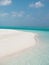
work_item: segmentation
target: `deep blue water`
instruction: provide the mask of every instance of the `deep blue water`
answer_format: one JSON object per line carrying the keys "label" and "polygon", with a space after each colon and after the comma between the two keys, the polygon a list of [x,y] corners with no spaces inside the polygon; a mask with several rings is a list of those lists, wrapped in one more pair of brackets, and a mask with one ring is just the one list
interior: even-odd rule
{"label": "deep blue water", "polygon": [[[24,28],[19,28],[19,29],[18,28],[15,28],[15,29],[17,29],[17,30],[23,30],[23,31],[27,31],[27,32],[33,32],[33,33],[37,33],[40,36],[38,37],[39,43],[36,44],[33,48],[28,49],[28,50],[22,53],[20,56],[16,57],[16,56],[12,57],[6,61],[3,62],[3,63],[0,63],[0,65],[49,65],[49,28],[48,29],[47,28],[38,28],[37,29],[35,28],[33,29],[33,28],[25,28],[25,29]],[[14,29],[14,28],[13,28]]]}

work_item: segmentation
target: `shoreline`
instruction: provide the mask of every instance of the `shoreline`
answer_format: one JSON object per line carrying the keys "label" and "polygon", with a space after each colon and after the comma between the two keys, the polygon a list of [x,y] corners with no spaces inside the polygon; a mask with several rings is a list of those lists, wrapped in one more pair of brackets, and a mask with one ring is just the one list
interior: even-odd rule
{"label": "shoreline", "polygon": [[29,48],[35,46],[36,42],[34,38],[35,36],[35,34],[34,33],[21,31],[8,29],[0,29],[0,58],[1,58],[8,55],[13,55],[11,54],[16,53],[26,49],[27,48]]}

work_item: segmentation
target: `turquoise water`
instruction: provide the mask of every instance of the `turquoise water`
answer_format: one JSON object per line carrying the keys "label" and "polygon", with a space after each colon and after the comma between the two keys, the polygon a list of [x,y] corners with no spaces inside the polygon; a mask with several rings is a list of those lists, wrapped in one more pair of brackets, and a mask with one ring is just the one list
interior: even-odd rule
{"label": "turquoise water", "polygon": [[24,31],[36,33],[40,36],[38,37],[39,43],[35,43],[37,44],[32,48],[28,49],[28,50],[23,52],[20,56],[16,57],[18,56],[11,57],[10,59],[6,60],[2,63],[0,61],[0,65],[49,65],[49,31],[43,30],[45,31],[41,30],[43,31],[39,30],[22,30]]}
{"label": "turquoise water", "polygon": [[33,26],[35,27],[31,26],[0,26],[0,29],[15,29],[19,30],[17,29],[22,30],[36,30],[45,31],[49,31],[49,27],[37,27]]}

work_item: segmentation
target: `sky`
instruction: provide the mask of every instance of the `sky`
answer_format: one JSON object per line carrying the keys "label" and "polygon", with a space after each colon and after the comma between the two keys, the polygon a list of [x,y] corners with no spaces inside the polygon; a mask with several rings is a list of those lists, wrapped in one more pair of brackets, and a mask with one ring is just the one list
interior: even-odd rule
{"label": "sky", "polygon": [[45,27],[49,27],[49,0],[0,0],[0,26],[36,26]]}

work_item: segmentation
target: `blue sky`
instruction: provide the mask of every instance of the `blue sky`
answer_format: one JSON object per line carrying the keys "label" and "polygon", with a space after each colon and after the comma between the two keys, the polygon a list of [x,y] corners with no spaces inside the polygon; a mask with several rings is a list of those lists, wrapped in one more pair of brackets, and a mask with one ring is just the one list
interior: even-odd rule
{"label": "blue sky", "polygon": [[49,0],[0,0],[0,26],[38,26],[49,27]]}

